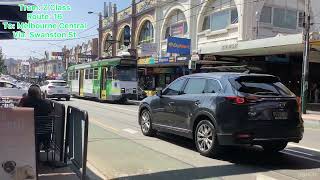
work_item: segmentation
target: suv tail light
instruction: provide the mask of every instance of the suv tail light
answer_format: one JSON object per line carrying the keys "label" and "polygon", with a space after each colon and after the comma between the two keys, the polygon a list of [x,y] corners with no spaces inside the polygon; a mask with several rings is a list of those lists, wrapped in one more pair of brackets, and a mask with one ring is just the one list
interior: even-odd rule
{"label": "suv tail light", "polygon": [[226,97],[226,98],[231,101],[235,104],[239,105],[244,104],[246,103],[246,99],[244,97],[234,96],[230,96]]}

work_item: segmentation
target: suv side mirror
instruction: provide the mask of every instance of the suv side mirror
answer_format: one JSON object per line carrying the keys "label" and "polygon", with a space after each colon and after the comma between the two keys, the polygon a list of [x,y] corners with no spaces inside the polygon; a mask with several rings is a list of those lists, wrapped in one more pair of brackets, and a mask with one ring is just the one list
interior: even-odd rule
{"label": "suv side mirror", "polygon": [[161,98],[162,96],[162,90],[158,90],[156,94],[157,94],[157,96]]}

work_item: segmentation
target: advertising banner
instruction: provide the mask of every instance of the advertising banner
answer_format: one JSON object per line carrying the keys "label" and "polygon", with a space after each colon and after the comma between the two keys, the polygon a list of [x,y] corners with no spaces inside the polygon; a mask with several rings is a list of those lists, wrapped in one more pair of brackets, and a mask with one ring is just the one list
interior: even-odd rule
{"label": "advertising banner", "polygon": [[0,151],[0,180],[10,180],[21,179],[36,180],[36,162],[35,139],[34,114],[33,109],[29,108],[0,108],[0,142],[1,146]]}
{"label": "advertising banner", "polygon": [[179,23],[172,25],[170,29],[171,29],[171,36],[180,36],[184,34],[184,23]]}
{"label": "advertising banner", "polygon": [[182,38],[172,37],[168,37],[167,46],[167,53],[174,53],[182,55],[190,55],[191,40],[190,39]]}
{"label": "advertising banner", "polygon": [[140,56],[153,56],[157,55],[157,44],[155,43],[145,43],[141,45],[141,52]]}

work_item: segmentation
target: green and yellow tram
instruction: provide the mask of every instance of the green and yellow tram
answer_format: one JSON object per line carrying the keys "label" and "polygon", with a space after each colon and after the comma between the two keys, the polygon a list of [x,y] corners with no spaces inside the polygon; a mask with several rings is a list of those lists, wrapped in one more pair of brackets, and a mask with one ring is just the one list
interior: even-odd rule
{"label": "green and yellow tram", "polygon": [[81,97],[94,98],[101,100],[116,101],[124,101],[129,98],[135,98],[137,95],[137,62],[135,59],[127,58],[123,58],[119,57],[119,58],[106,59],[89,63],[70,66],[68,69],[68,82],[70,86],[72,95],[77,97]]}

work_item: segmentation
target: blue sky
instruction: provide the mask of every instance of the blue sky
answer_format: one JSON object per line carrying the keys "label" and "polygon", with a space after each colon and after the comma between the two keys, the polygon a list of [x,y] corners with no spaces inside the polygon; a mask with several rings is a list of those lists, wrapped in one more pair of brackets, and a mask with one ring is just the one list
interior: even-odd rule
{"label": "blue sky", "polygon": [[[110,2],[116,3],[119,11],[120,10],[131,5],[131,0],[67,0],[29,0],[28,2],[32,3],[36,5],[47,4],[51,3],[60,4],[69,4],[72,8],[72,12],[63,12],[64,16],[65,16],[63,21],[69,23],[87,23],[89,28],[93,26],[93,28],[82,33],[83,29],[78,31],[79,37],[84,37],[92,35],[96,35],[94,36],[77,40],[73,40],[61,42],[55,41],[50,42],[46,42],[19,40],[10,40],[0,41],[0,46],[3,50],[4,53],[7,58],[27,59],[31,56],[41,58],[39,57],[43,57],[45,50],[50,51],[61,51],[61,46],[65,45],[70,48],[74,46],[83,42],[87,42],[88,40],[98,36],[98,30],[97,32],[98,24],[98,15],[92,14],[88,14],[88,11],[98,12],[102,12],[104,3],[105,2],[109,3]],[[51,45],[56,44],[58,45]]]}

